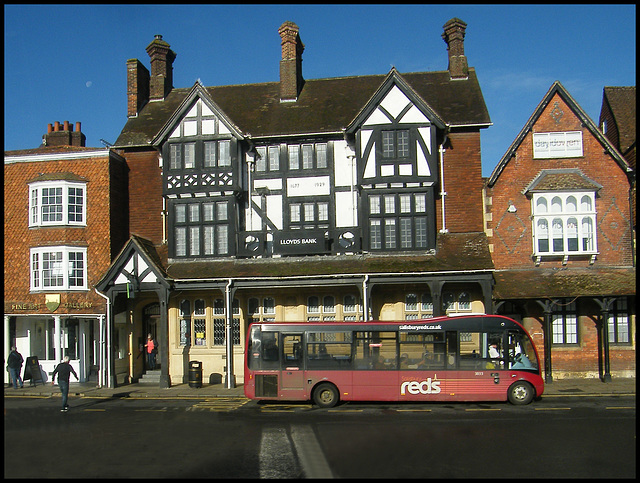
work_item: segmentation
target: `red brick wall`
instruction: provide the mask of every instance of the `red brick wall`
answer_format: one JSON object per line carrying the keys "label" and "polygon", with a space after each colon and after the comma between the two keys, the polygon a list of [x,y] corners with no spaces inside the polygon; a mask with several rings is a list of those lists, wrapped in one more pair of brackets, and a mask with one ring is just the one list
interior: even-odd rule
{"label": "red brick wall", "polygon": [[[45,298],[44,293],[29,293],[30,282],[29,255],[30,248],[49,245],[67,245],[87,247],[88,292],[80,293],[52,291],[61,294],[61,304],[91,304],[89,308],[80,309],[79,312],[104,312],[104,299],[93,292],[93,286],[104,275],[110,264],[115,251],[122,247],[114,245],[114,238],[123,239],[122,233],[114,234],[111,229],[110,208],[112,194],[110,173],[111,169],[123,171],[125,167],[123,160],[112,160],[107,155],[93,158],[68,160],[24,162],[4,164],[4,282],[5,313],[52,313],[44,306]],[[48,227],[28,228],[28,216],[29,196],[27,183],[42,174],[70,172],[87,180],[87,227]],[[11,307],[16,304],[28,304],[28,308]],[[66,313],[73,313],[75,309],[60,309]],[[123,190],[127,188],[121,186],[113,189]],[[124,182],[121,175],[119,183]]]}
{"label": "red brick wall", "polygon": [[[600,360],[598,345],[597,327],[592,317],[583,315],[578,317],[578,330],[579,342],[577,346],[552,346],[551,354],[552,366],[552,376],[556,378],[577,377],[592,377],[602,375],[604,370],[604,362]],[[610,359],[610,372],[614,377],[617,373],[623,376],[635,371],[636,366],[635,345],[610,345],[609,355]],[[533,339],[544,371],[544,342],[542,326],[543,316],[529,317],[523,320],[523,324]],[[592,310],[593,307],[586,308],[582,306],[581,310]]]}
{"label": "red brick wall", "polygon": [[[445,226],[451,233],[476,232],[483,232],[482,191],[482,177],[480,135],[478,130],[466,132],[456,132],[448,134],[449,142],[445,145],[444,164],[444,191],[448,194],[445,198]],[[442,199],[437,201],[437,225],[442,228]]]}
{"label": "red brick wall", "polygon": [[[583,131],[583,157],[563,159],[532,159],[532,133],[528,133],[517,150],[515,156],[509,160],[492,189],[488,190],[488,194],[492,199],[491,220],[486,226],[493,231],[490,241],[493,245],[493,257],[496,268],[525,268],[534,266],[531,215],[531,200],[522,193],[542,169],[577,168],[587,177],[603,186],[598,192],[596,200],[598,256],[594,266],[603,265],[630,266],[632,262],[629,200],[629,183],[626,175],[613,158],[605,153],[602,145],[578,119],[557,94],[533,126],[532,132]],[[564,114],[558,123],[550,116],[556,102]],[[540,267],[561,267],[561,260],[547,261],[543,260]],[[507,212],[510,200],[518,210],[514,213]],[[568,266],[575,264],[586,266],[585,260],[569,261]]]}
{"label": "red brick wall", "polygon": [[149,240],[156,245],[162,244],[162,220],[161,213],[163,208],[162,179],[161,170],[159,166],[159,154],[156,150],[120,153],[126,157],[129,170],[129,200],[130,222],[130,234],[134,234]]}

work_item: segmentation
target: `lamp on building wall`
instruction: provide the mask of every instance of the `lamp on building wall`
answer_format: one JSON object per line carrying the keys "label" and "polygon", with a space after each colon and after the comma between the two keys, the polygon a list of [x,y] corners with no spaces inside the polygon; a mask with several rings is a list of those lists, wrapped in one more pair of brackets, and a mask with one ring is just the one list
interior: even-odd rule
{"label": "lamp on building wall", "polygon": [[517,212],[517,209],[514,204],[510,201],[509,202],[509,206],[506,212],[513,213]]}

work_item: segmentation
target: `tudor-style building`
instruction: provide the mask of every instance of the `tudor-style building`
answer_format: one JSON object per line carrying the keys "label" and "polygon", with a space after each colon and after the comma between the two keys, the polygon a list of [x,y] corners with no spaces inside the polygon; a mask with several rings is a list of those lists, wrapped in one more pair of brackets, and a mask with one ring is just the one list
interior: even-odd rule
{"label": "tudor-style building", "polygon": [[483,225],[480,131],[491,124],[474,69],[469,67],[464,52],[465,23],[455,18],[445,24],[443,38],[449,51],[449,69],[435,72],[399,73],[394,67],[385,75],[304,80],[302,73],[303,47],[296,24],[286,21],[279,30],[282,52],[279,83],[206,87],[197,82],[190,88],[172,88],[174,53],[160,35],[146,48],[151,60],[151,73],[136,59],[127,61],[128,120],[114,146],[129,165],[130,240],[97,286],[110,301],[109,325],[113,333],[128,334],[129,351],[122,357],[114,353],[109,365],[110,385],[147,378],[139,342],[150,332],[160,341],[158,384],[164,387],[187,380],[191,361],[201,361],[205,382],[223,379],[229,387],[242,380],[242,354],[248,322],[259,320],[323,320],[408,319],[454,312],[492,312],[493,266]]}
{"label": "tudor-style building", "polygon": [[485,191],[487,233],[495,266],[494,300],[496,312],[521,320],[532,335],[544,355],[546,381],[568,376],[600,377],[606,381],[613,376],[635,377],[636,316],[635,309],[635,271],[632,240],[633,222],[629,200],[635,171],[559,82],[555,81],[487,180]]}
{"label": "tudor-style building", "polygon": [[[41,147],[4,152],[4,321],[5,361],[11,346],[15,345],[24,357],[37,357],[45,381],[50,380],[51,373],[64,356],[68,356],[81,381],[93,380],[103,384],[106,380],[107,303],[93,288],[128,238],[127,193],[127,167],[124,159],[110,149],[85,147],[85,136],[81,131],[79,121],[74,127],[65,121],[49,125]],[[117,353],[123,353],[127,346],[114,340],[110,348]]]}

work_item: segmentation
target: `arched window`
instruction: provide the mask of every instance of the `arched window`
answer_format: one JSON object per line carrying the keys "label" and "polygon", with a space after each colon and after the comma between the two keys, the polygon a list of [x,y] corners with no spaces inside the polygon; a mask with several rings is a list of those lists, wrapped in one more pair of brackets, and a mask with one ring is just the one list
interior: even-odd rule
{"label": "arched window", "polygon": [[552,229],[553,251],[556,252],[563,252],[564,248],[564,237],[563,233],[564,231],[563,222],[561,218],[554,218],[552,224]]}
{"label": "arched window", "polygon": [[544,253],[549,252],[549,233],[548,224],[547,220],[543,218],[538,220],[536,233],[538,244],[538,251]]}
{"label": "arched window", "polygon": [[568,251],[574,251],[572,252],[578,251],[579,247],[578,240],[578,223],[576,218],[572,217],[567,220],[567,247]]}

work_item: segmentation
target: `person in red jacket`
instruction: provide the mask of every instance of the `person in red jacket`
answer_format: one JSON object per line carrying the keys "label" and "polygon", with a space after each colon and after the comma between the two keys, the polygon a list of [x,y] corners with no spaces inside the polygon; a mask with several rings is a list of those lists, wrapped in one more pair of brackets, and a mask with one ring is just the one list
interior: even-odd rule
{"label": "person in red jacket", "polygon": [[147,342],[145,346],[147,352],[148,362],[148,369],[152,370],[155,369],[156,364],[157,342],[153,339],[151,334],[149,332]]}

